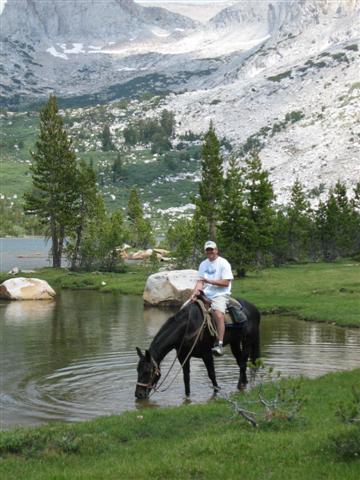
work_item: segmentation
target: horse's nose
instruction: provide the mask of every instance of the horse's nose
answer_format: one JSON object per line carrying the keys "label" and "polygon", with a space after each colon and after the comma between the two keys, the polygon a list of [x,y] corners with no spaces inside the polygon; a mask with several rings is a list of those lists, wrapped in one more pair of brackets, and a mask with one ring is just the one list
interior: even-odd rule
{"label": "horse's nose", "polygon": [[145,392],[139,389],[136,389],[135,393],[135,397],[139,400],[145,399],[146,397]]}

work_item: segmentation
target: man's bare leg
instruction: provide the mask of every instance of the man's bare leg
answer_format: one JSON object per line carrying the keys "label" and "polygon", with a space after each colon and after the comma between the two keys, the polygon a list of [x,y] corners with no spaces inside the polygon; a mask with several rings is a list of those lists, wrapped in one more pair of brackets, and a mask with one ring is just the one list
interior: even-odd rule
{"label": "man's bare leg", "polygon": [[215,317],[216,321],[217,330],[219,342],[223,342],[225,330],[225,316],[222,312],[218,310],[214,310]]}
{"label": "man's bare leg", "polygon": [[216,343],[212,349],[213,354],[217,356],[222,356],[224,352],[223,351],[223,342],[225,330],[225,317],[223,313],[217,310],[214,310],[214,311],[216,322],[218,337],[218,343]]}

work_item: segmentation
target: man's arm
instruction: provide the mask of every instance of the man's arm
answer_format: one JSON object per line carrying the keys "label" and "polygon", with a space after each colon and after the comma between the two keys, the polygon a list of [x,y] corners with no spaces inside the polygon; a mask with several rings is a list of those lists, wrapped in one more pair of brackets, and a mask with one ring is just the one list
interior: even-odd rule
{"label": "man's arm", "polygon": [[230,285],[231,280],[227,279],[218,279],[220,280],[207,279],[203,278],[202,281],[211,285],[222,287],[226,287]]}
{"label": "man's arm", "polygon": [[196,284],[190,298],[193,299],[195,299],[199,292],[199,290],[202,290],[204,286],[204,280],[205,279],[201,278],[196,282]]}

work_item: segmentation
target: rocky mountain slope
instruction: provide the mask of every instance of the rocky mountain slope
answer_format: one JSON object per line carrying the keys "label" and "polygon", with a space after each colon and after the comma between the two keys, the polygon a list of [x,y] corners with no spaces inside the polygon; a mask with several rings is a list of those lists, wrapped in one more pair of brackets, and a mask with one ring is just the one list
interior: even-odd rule
{"label": "rocky mountain slope", "polygon": [[[279,2],[275,4],[260,3],[258,8],[252,9],[254,2],[248,1],[231,7],[221,12],[208,23],[207,28],[232,31],[236,24],[240,32],[249,28],[258,35],[259,44],[242,53],[238,51],[229,55],[224,66],[219,68],[212,78],[203,82],[199,90],[172,96],[167,106],[177,112],[177,118],[185,131],[189,124],[195,132],[203,131],[206,124],[212,119],[220,135],[226,135],[239,147],[247,149],[253,144],[261,144],[262,150],[260,155],[264,165],[270,172],[280,201],[285,201],[288,197],[290,185],[298,177],[309,190],[319,188],[325,191],[339,179],[346,182],[350,190],[360,178],[360,118],[359,37],[360,31],[359,2]],[[268,39],[262,40],[267,31]]]}
{"label": "rocky mountain slope", "polygon": [[[340,178],[351,188],[360,177],[359,152],[360,142],[359,111],[360,83],[359,74],[360,0],[280,0],[268,1],[246,0],[231,2],[209,20],[200,22],[159,7],[148,7],[130,0],[98,0],[62,2],[55,0],[23,0],[20,12],[16,0],[8,0],[0,17],[2,46],[1,105],[7,108],[23,108],[36,101],[42,101],[52,91],[62,98],[63,105],[89,105],[148,92],[171,92],[159,108],[169,108],[175,112],[180,133],[190,129],[202,133],[212,119],[219,134],[226,135],[243,153],[253,145],[260,145],[263,164],[270,170],[280,202],[286,200],[291,184],[297,176],[309,190],[325,190]],[[187,14],[185,8],[176,10]]]}
{"label": "rocky mountain slope", "polygon": [[152,41],[161,43],[163,39],[175,41],[198,25],[193,20],[160,8],[151,7],[145,8],[131,0],[86,0],[73,0],[64,2],[60,0],[22,0],[20,9],[18,0],[8,0],[0,17],[1,58],[2,62],[0,93],[2,106],[23,106],[47,95],[52,91],[63,97],[77,97],[105,91],[104,98],[118,97],[107,90],[125,83],[124,96],[136,92],[137,88],[127,87],[126,82],[139,76],[145,76],[145,84],[148,80],[151,89],[151,80],[146,77],[153,73],[153,69],[146,67],[147,63],[153,63],[151,56],[139,65],[136,58],[128,60],[126,55],[118,55],[118,50],[131,52],[133,45],[151,45]]}

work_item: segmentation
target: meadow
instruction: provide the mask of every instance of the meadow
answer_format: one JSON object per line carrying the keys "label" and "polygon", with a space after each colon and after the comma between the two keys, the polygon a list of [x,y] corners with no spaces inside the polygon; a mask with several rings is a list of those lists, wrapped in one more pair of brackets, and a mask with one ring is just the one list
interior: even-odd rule
{"label": "meadow", "polygon": [[[145,409],[73,425],[53,424],[38,428],[23,428],[0,433],[0,475],[3,480],[79,480],[146,479],[226,479],[263,480],[272,478],[278,480],[301,480],[305,479],[350,480],[358,479],[360,474],[360,427],[342,424],[336,414],[339,403],[348,401],[353,385],[359,386],[360,369],[349,372],[330,374],[315,380],[302,380],[300,394],[306,397],[306,402],[296,418],[290,421],[286,419],[266,420],[258,427],[254,428],[235,412],[230,403],[221,397],[213,400],[204,405],[185,405],[181,407],[162,409]],[[239,394],[235,399],[240,402],[255,400],[254,391],[247,394]],[[291,380],[283,382],[285,389]]]}
{"label": "meadow", "polygon": [[[15,478],[19,480],[137,479],[230,479],[241,478],[245,480],[285,479],[300,480],[305,479],[354,480],[360,477],[360,427],[342,422],[338,414],[343,404],[359,415],[360,395],[354,402],[354,392],[360,392],[360,369],[330,374],[316,379],[287,379],[279,380],[283,397],[302,406],[291,419],[279,411],[266,411],[255,428],[240,415],[234,405],[257,410],[260,406],[257,388],[224,399],[221,394],[204,405],[192,405],[190,401],[184,400],[184,406],[164,409],[139,408],[137,411],[71,425],[58,423],[34,428],[17,428],[0,433],[0,475],[3,480]],[[243,279],[234,281],[234,295],[244,297],[257,304],[263,313],[274,312],[293,315],[307,320],[332,322],[342,326],[360,326],[360,263],[342,261],[337,263],[306,264],[267,269],[252,273]],[[127,294],[142,294],[149,270],[141,266],[133,266],[123,273],[73,273],[63,269],[43,269],[36,272],[36,277],[45,278],[54,288],[89,289]],[[262,395],[268,399],[274,383],[264,383]]]}
{"label": "meadow", "polygon": [[[341,326],[360,326],[360,263],[350,260],[344,260],[333,263],[316,263],[289,265],[278,268],[269,268],[255,272],[251,272],[244,278],[233,281],[233,296],[246,299],[258,306],[262,313],[275,313],[290,314],[302,319],[323,322],[331,322]],[[127,271],[123,273],[109,273],[101,272],[83,273],[71,272],[65,269],[57,269],[47,268],[36,271],[36,277],[45,279],[55,288],[87,289],[128,294],[142,295],[147,277],[151,272],[151,266],[136,265],[127,267]],[[0,281],[4,281],[8,276],[2,273]]]}

